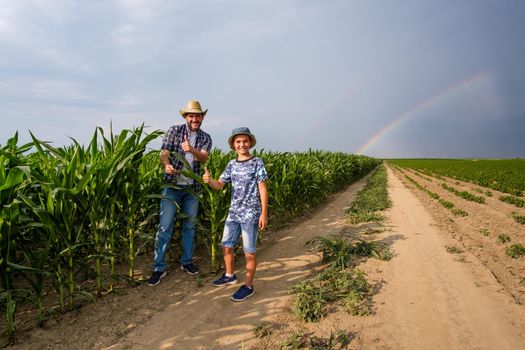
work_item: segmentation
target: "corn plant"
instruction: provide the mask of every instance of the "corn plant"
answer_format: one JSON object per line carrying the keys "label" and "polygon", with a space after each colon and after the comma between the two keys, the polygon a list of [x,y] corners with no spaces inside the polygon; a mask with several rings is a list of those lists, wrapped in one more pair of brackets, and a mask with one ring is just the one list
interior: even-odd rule
{"label": "corn plant", "polygon": [[[207,241],[210,253],[212,270],[216,271],[219,266],[220,250],[218,249],[223,226],[228,214],[231,189],[227,185],[220,191],[216,191],[206,184],[202,183],[203,187],[202,196],[203,219],[209,223],[209,235]],[[208,160],[205,165],[210,172],[211,176],[216,179],[221,175],[229,161],[233,155],[232,153],[222,153],[219,149],[214,149],[210,154]]]}
{"label": "corn plant", "polygon": [[[122,228],[113,232],[123,232],[118,241],[128,242],[128,255],[129,277],[133,278],[133,266],[134,256],[138,253],[135,249],[135,236],[141,229],[146,228],[155,216],[156,207],[152,206],[151,199],[156,197],[151,194],[159,190],[160,178],[159,167],[143,168],[141,172],[135,170],[140,168],[147,144],[161,135],[161,131],[156,131],[147,135],[143,134],[143,126],[130,132],[129,137],[125,133],[121,133],[118,140],[114,145],[115,153],[119,159],[118,166],[120,173],[115,179],[113,184],[114,196],[118,201],[114,206],[116,214],[120,219]],[[114,275],[114,257],[111,264],[112,275]],[[158,152],[153,153],[158,157]],[[153,181],[149,179],[159,179]]]}
{"label": "corn plant", "polygon": [[127,235],[124,240],[127,244],[128,250],[128,276],[131,282],[134,275],[134,261],[136,256],[145,250],[148,244],[152,245],[153,241],[150,232],[154,231],[154,224],[158,215],[158,199],[162,196],[157,194],[162,185],[162,179],[159,164],[159,152],[155,151],[144,155],[141,160],[138,175],[135,181],[123,183],[124,191],[123,202],[126,208],[126,226],[125,231]]}
{"label": "corn plant", "polygon": [[61,299],[61,305],[64,306],[64,285],[68,287],[68,304],[71,308],[74,303],[74,297],[76,289],[75,276],[78,261],[77,254],[84,245],[89,244],[86,240],[87,217],[89,203],[83,193],[95,168],[91,168],[84,173],[80,170],[85,167],[83,151],[78,148],[54,148],[49,143],[41,141],[31,134],[36,151],[39,156],[42,171],[34,171],[33,176],[40,186],[40,192],[34,197],[38,199],[36,206],[32,206],[34,202],[25,201],[35,211],[46,210],[52,219],[48,223],[56,236],[57,249],[55,251],[57,255],[55,270],[58,280],[58,286]]}
{"label": "corn plant", "polygon": [[25,181],[29,176],[29,169],[23,165],[22,153],[28,149],[31,145],[25,145],[21,147],[17,147],[18,139],[18,133],[13,138],[9,139],[6,146],[0,149],[0,285],[3,289],[0,293],[0,300],[5,300],[6,306],[7,334],[9,341],[13,337],[15,328],[14,323],[16,308],[16,290],[14,287],[14,274],[24,268],[16,263],[16,251],[18,247],[18,237],[20,233],[18,228],[18,224],[20,213],[20,204],[17,198],[18,192],[22,190]]}

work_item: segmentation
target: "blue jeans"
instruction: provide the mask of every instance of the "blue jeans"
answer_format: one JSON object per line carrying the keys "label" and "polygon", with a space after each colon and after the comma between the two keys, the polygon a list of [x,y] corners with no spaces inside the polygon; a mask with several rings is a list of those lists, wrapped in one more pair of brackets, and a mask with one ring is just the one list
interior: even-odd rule
{"label": "blue jeans", "polygon": [[163,198],[160,204],[160,215],[158,231],[156,235],[155,254],[153,266],[153,271],[164,271],[168,268],[165,259],[168,246],[173,234],[174,220],[176,216],[178,207],[182,209],[183,216],[182,229],[182,255],[179,263],[183,265],[191,263],[193,254],[196,233],[195,226],[195,222],[199,205],[199,199],[195,194],[184,189],[177,189],[166,187],[162,191]]}
{"label": "blue jeans", "polygon": [[221,246],[225,247],[234,248],[242,234],[243,248],[244,252],[254,254],[256,253],[256,245],[258,233],[258,223],[240,223],[232,221],[226,221],[225,223],[222,240],[221,241]]}

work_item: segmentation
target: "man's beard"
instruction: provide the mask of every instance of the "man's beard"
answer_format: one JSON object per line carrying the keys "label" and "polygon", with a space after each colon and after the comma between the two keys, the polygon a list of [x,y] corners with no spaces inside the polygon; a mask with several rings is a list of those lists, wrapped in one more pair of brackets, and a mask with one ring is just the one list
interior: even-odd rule
{"label": "man's beard", "polygon": [[198,124],[195,129],[192,125],[192,123],[187,123],[188,126],[191,131],[197,131],[199,130],[202,123],[198,123]]}

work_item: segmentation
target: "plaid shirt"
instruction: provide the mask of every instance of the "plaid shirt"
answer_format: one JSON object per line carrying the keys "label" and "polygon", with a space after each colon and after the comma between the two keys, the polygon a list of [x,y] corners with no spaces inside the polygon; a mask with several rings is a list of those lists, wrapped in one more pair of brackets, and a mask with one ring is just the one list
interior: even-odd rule
{"label": "plaid shirt", "polygon": [[[184,141],[185,137],[189,137],[189,129],[187,124],[174,125],[168,130],[163,139],[161,149],[166,149],[172,152],[176,152],[184,158],[185,153],[180,144]],[[194,148],[207,151],[209,153],[212,146],[212,140],[209,134],[208,134],[200,129],[197,132]],[[183,170],[183,163],[179,160],[172,156],[170,156],[170,162],[177,171]],[[178,179],[179,175],[169,175],[164,172],[164,183],[172,183],[176,184]],[[192,170],[196,175],[201,175],[200,166],[200,162],[194,159]],[[201,186],[198,182],[193,181],[192,187],[197,191],[199,191]]]}

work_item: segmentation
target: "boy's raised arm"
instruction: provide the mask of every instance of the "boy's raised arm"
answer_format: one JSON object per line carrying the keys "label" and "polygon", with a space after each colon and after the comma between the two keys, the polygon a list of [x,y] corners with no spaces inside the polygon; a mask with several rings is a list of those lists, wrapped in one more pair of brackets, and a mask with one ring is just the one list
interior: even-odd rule
{"label": "boy's raised arm", "polygon": [[205,174],[204,172],[203,179],[204,183],[208,184],[209,185],[214,189],[217,190],[221,190],[224,186],[225,185],[224,182],[219,179],[220,180],[214,180],[208,170],[209,169],[205,169]]}

